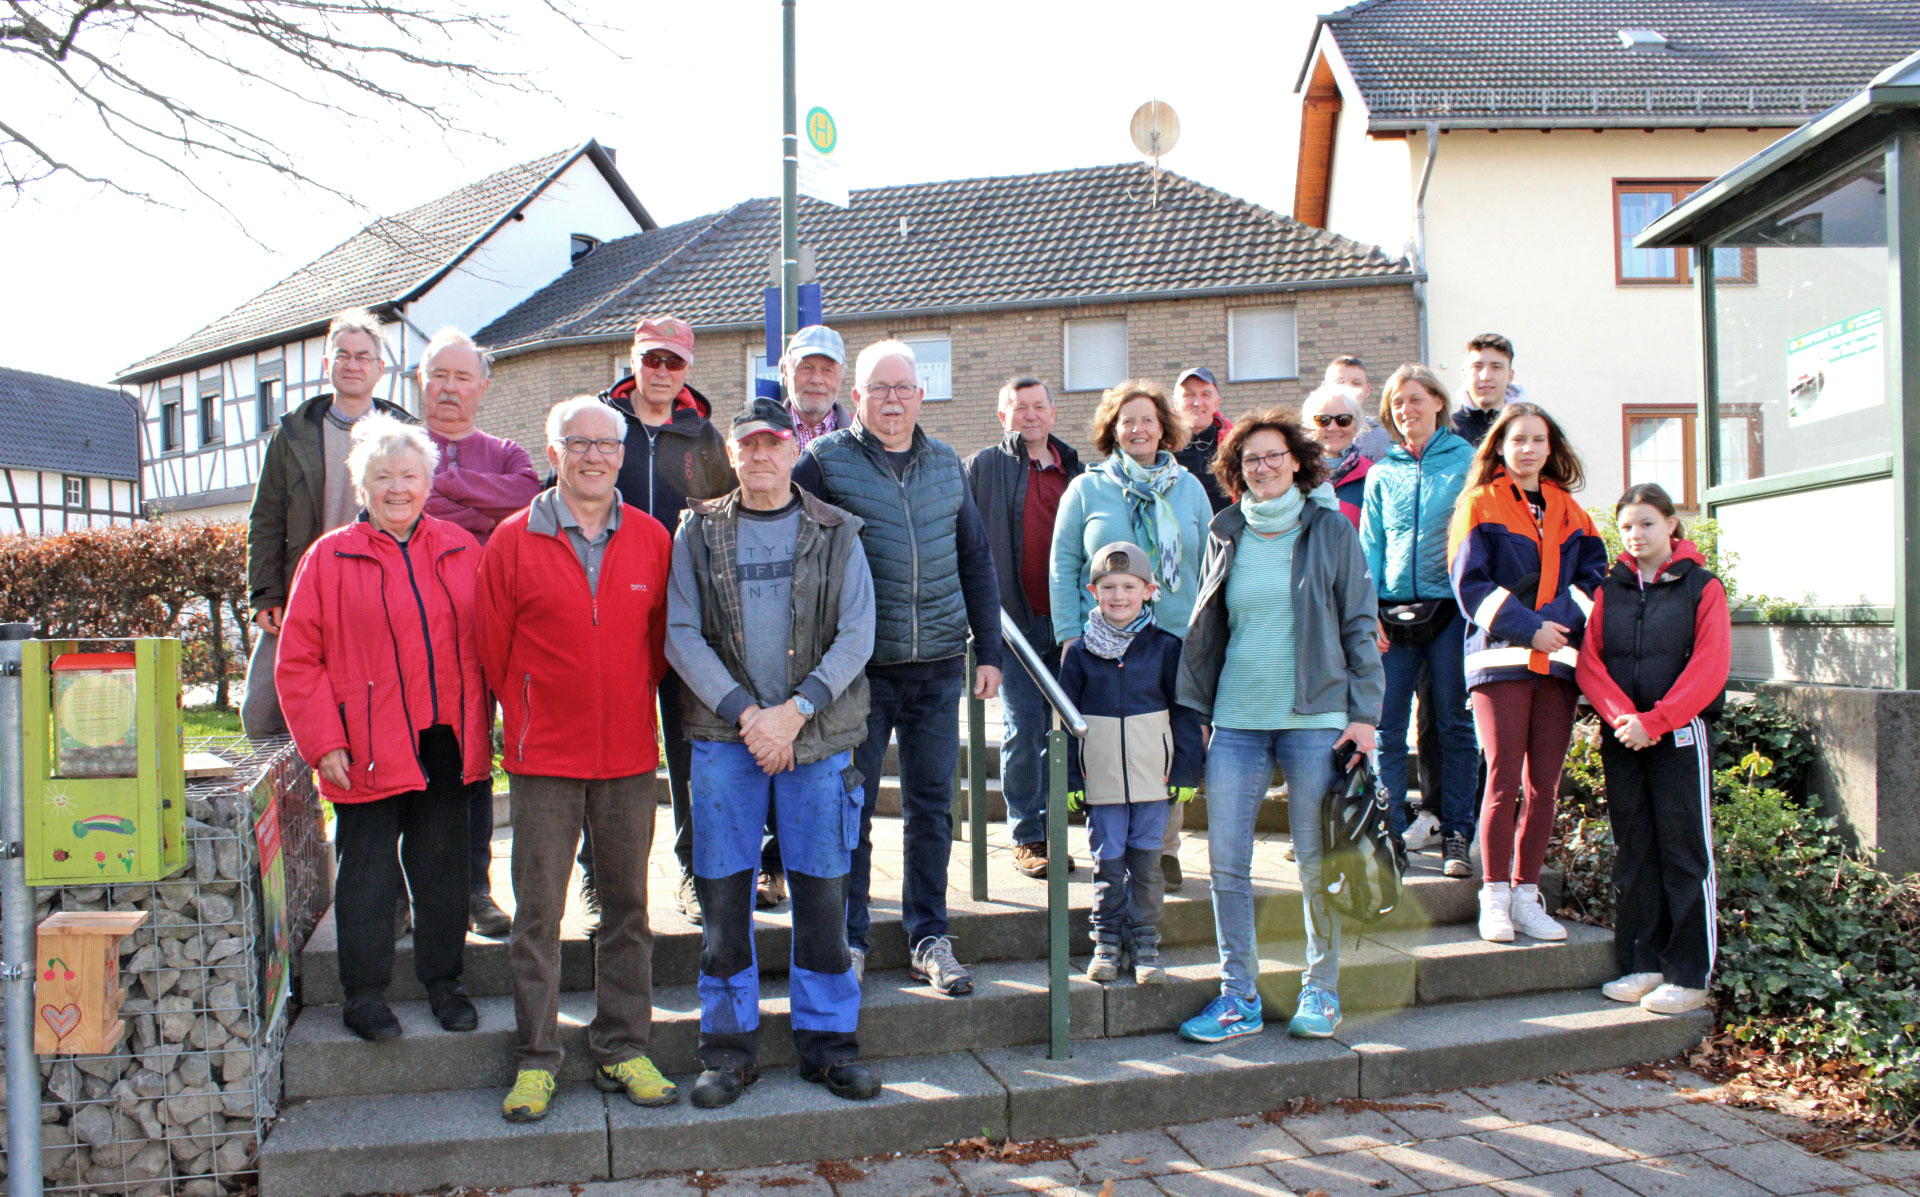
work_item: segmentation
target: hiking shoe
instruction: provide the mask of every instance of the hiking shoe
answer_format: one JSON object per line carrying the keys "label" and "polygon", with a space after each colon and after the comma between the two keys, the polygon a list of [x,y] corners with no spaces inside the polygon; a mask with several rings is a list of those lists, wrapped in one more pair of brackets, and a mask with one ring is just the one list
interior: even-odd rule
{"label": "hiking shoe", "polygon": [[707,1109],[719,1108],[733,1103],[758,1077],[757,1071],[732,1068],[710,1068],[701,1072],[692,1086],[690,1097],[692,1106]]}
{"label": "hiking shoe", "polygon": [[1213,1043],[1240,1036],[1258,1034],[1264,1026],[1260,1000],[1257,995],[1249,999],[1242,999],[1224,992],[1215,998],[1198,1014],[1182,1023],[1177,1031],[1181,1037],[1194,1042]]}
{"label": "hiking shoe", "polygon": [[377,998],[350,1000],[343,1006],[342,1023],[361,1038],[372,1041],[380,1041],[399,1037],[402,1033],[401,1025],[394,1013],[384,1000]]}
{"label": "hiking shoe", "polygon": [[685,873],[682,877],[676,896],[676,904],[683,915],[693,926],[702,926],[703,918],[696,891],[694,878],[691,873]]}
{"label": "hiking shoe", "polygon": [[1530,938],[1543,941],[1564,941],[1567,937],[1567,930],[1546,913],[1537,884],[1523,884],[1513,886],[1510,910],[1511,922],[1517,932]]}
{"label": "hiking shoe", "polygon": [[776,908],[787,899],[787,884],[783,873],[763,872],[759,874],[756,887],[755,904],[757,910],[771,910]]}
{"label": "hiking shoe", "polygon": [[1445,876],[1453,878],[1466,878],[1472,876],[1472,868],[1469,859],[1469,842],[1467,836],[1457,832],[1444,835],[1442,842],[1443,866],[1442,871]]}
{"label": "hiking shoe", "polygon": [[1121,953],[1118,943],[1096,942],[1094,952],[1086,971],[1086,976],[1089,981],[1105,983],[1116,980],[1119,970]]}
{"label": "hiking shoe", "polygon": [[1288,1035],[1298,1038],[1330,1038],[1343,1019],[1337,995],[1316,985],[1308,984],[1301,989],[1296,1013],[1289,1023]]}
{"label": "hiking shoe", "polygon": [[1179,893],[1184,883],[1183,873],[1178,856],[1164,853],[1160,859],[1163,875],[1165,893]]}
{"label": "hiking shoe", "polygon": [[1511,913],[1511,892],[1508,886],[1489,883],[1482,886],[1479,892],[1479,908],[1478,930],[1480,938],[1489,942],[1506,943],[1514,940],[1515,928]]}
{"label": "hiking shoe", "polygon": [[969,971],[957,961],[952,952],[952,936],[927,936],[915,945],[910,959],[909,974],[914,980],[927,982],[935,991],[947,996],[959,996],[971,993],[973,985]]}
{"label": "hiking shoe", "polygon": [[599,1090],[610,1093],[624,1090],[629,1100],[637,1105],[651,1107],[672,1105],[677,1097],[677,1087],[665,1078],[647,1056],[637,1056],[611,1066],[599,1065],[594,1069],[593,1082]]}
{"label": "hiking shoe", "polygon": [[541,1069],[520,1069],[517,1074],[515,1082],[503,1103],[503,1114],[508,1121],[519,1122],[538,1121],[547,1115],[556,1084],[554,1073]]}
{"label": "hiking shoe", "polygon": [[488,892],[477,892],[470,895],[469,906],[469,927],[478,934],[490,938],[501,938],[510,934],[512,927],[512,917],[499,907]]}
{"label": "hiking shoe", "polygon": [[801,1069],[802,1079],[810,1083],[824,1085],[834,1096],[849,1100],[862,1101],[877,1097],[881,1090],[881,1085],[876,1075],[864,1064],[851,1060],[832,1063],[817,1069]]}
{"label": "hiking shoe", "polygon": [[1646,972],[1625,975],[1602,986],[1603,996],[1613,1001],[1638,1004],[1640,1000],[1663,985],[1664,975],[1656,972]]}
{"label": "hiking shoe", "polygon": [[1042,879],[1047,876],[1048,864],[1047,847],[1044,842],[1017,844],[1013,852],[1013,863],[1017,870],[1031,878]]}
{"label": "hiking shoe", "polygon": [[1640,999],[1639,1005],[1643,1009],[1656,1014],[1675,1015],[1702,1008],[1707,1005],[1707,990],[1683,987],[1669,983],[1663,983]]}
{"label": "hiking shoe", "polygon": [[866,949],[855,947],[849,947],[850,970],[857,985],[863,986],[867,955]]}
{"label": "hiking shoe", "polygon": [[1163,984],[1166,979],[1166,971],[1161,962],[1157,942],[1152,944],[1135,942],[1131,949],[1135,985],[1154,985]]}
{"label": "hiking shoe", "polygon": [[1422,810],[1403,835],[1403,840],[1409,852],[1427,849],[1441,839],[1439,819],[1431,812]]}
{"label": "hiking shoe", "polygon": [[471,1032],[479,1026],[478,1011],[462,986],[456,984],[447,990],[429,995],[430,1009],[444,1030],[451,1032]]}

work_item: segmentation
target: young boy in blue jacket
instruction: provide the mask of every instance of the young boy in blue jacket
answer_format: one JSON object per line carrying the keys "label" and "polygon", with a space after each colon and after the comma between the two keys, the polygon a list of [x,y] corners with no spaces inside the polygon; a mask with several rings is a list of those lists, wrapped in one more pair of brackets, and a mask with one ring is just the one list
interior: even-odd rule
{"label": "young boy in blue jacket", "polygon": [[1156,586],[1148,552],[1133,543],[1113,542],[1093,554],[1090,589],[1096,600],[1081,636],[1065,647],[1060,683],[1088,723],[1085,744],[1069,739],[1069,807],[1086,812],[1096,880],[1091,922],[1095,951],[1086,976],[1101,983],[1117,978],[1124,949],[1131,952],[1136,984],[1156,984],[1166,979],[1157,951],[1165,885],[1159,858],[1171,800],[1190,802],[1204,770],[1201,716],[1175,702],[1181,640],[1154,625],[1150,602]]}

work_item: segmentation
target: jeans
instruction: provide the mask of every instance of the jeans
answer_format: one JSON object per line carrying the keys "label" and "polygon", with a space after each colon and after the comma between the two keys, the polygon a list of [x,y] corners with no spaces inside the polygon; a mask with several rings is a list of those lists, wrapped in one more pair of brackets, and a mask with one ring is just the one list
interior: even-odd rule
{"label": "jeans", "polygon": [[[1044,843],[1046,836],[1047,763],[1045,752],[1046,737],[1051,726],[1051,710],[1033,678],[1016,659],[1004,672],[1001,694],[1003,702],[1003,733],[1001,747],[1001,781],[1013,844]],[[1043,654],[1044,664],[1057,676],[1060,665],[1060,651],[1057,647]]]}
{"label": "jeans", "polygon": [[1164,904],[1164,880],[1159,859],[1170,802],[1163,800],[1094,804],[1087,807],[1087,824],[1095,877],[1093,906],[1089,916],[1094,943],[1158,945],[1158,925]]}
{"label": "jeans", "polygon": [[752,1069],[758,1063],[760,982],[753,931],[755,877],[769,804],[775,808],[787,853],[794,912],[789,984],[792,1034],[802,1067],[813,1069],[858,1058],[857,1030],[860,996],[845,938],[846,877],[863,799],[859,788],[847,786],[850,753],[842,752],[768,776],[743,744],[700,740],[691,744],[690,794],[693,812],[695,881],[705,918],[698,990],[701,1001],[700,1059],[705,1068]]}
{"label": "jeans", "polygon": [[1464,635],[1467,621],[1456,611],[1433,641],[1422,646],[1394,642],[1383,656],[1385,691],[1375,768],[1389,798],[1393,834],[1402,836],[1411,818],[1407,803],[1408,775],[1407,735],[1416,683],[1424,665],[1432,679],[1434,713],[1441,753],[1441,832],[1472,837],[1475,830],[1475,779],[1477,771],[1477,743],[1467,710],[1464,671]]}
{"label": "jeans", "polygon": [[1224,993],[1248,1000],[1257,995],[1258,952],[1250,875],[1255,817],[1278,765],[1288,784],[1288,811],[1306,918],[1306,981],[1337,995],[1339,920],[1321,892],[1321,804],[1334,779],[1333,747],[1342,733],[1331,729],[1243,730],[1215,726],[1206,764],[1213,906]]}
{"label": "jeans", "polygon": [[952,836],[950,813],[958,754],[958,709],[963,682],[960,675],[907,681],[869,670],[870,704],[867,739],[855,750],[854,761],[866,783],[858,840],[852,856],[847,907],[847,938],[850,946],[865,951],[869,946],[870,919],[871,827],[888,739],[897,735],[905,841],[902,918],[910,947],[927,937],[948,934],[946,891]]}

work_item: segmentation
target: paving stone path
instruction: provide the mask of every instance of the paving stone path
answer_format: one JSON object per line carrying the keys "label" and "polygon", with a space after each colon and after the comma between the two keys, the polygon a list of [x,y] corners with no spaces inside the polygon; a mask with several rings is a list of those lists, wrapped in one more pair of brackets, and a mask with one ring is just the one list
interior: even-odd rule
{"label": "paving stone path", "polygon": [[1004,1193],[1062,1197],[1370,1197],[1432,1193],[1458,1197],[1783,1197],[1840,1193],[1853,1197],[1920,1197],[1920,1151],[1853,1151],[1836,1160],[1815,1156],[1792,1141],[1812,1128],[1795,1116],[1722,1104],[1717,1087],[1684,1071],[1663,1082],[1641,1071],[1584,1074],[1411,1096],[1389,1101],[1347,1101],[1316,1109],[1207,1121],[1069,1140],[1008,1160],[939,1150],[905,1155],[505,1191],[504,1197],[683,1197],[709,1191],[732,1197],[987,1197]]}

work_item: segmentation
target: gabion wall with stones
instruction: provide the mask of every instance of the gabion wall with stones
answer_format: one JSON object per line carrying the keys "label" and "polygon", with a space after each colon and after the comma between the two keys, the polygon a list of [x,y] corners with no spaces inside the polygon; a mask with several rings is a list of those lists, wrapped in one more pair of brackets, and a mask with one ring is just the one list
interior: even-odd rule
{"label": "gabion wall with stones", "polygon": [[288,1012],[264,982],[274,934],[265,922],[253,803],[256,790],[275,803],[286,882],[287,955],[293,959],[327,904],[329,879],[320,803],[310,771],[284,738],[255,744],[234,737],[193,746],[238,763],[231,778],[189,783],[186,824],[192,859],[181,871],[158,883],[44,888],[36,891],[36,923],[56,911],[146,910],[148,922],[120,943],[126,1037],[111,1055],[43,1057],[41,1118],[47,1192],[125,1194],[131,1197],[217,1197],[255,1184],[258,1146],[280,1098],[280,1066]]}

